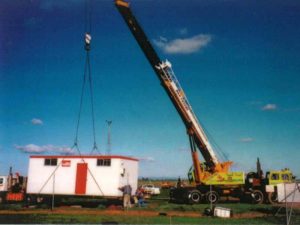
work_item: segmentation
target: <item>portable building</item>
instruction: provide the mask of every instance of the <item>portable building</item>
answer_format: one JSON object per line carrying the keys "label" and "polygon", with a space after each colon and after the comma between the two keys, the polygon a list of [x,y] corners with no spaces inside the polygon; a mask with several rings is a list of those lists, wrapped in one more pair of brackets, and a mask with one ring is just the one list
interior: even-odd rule
{"label": "portable building", "polygon": [[300,183],[298,182],[294,182],[296,183],[285,183],[277,184],[277,188],[278,202],[283,203],[281,202],[296,203],[300,203]]}
{"label": "portable building", "polygon": [[95,155],[85,156],[47,156],[35,155],[30,157],[29,164],[27,190],[27,194],[45,195],[49,195],[53,194],[58,195],[94,196],[113,197],[119,197],[123,195],[119,188],[127,184],[131,184],[133,192],[137,189],[138,175],[138,160],[134,158],[114,155],[114,156]]}

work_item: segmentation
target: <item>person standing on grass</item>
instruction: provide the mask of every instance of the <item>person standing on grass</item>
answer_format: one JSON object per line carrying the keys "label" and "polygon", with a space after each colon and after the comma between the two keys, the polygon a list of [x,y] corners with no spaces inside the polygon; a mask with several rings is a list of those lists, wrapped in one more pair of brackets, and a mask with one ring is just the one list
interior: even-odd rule
{"label": "person standing on grass", "polygon": [[182,186],[182,182],[180,177],[179,177],[177,182],[176,185],[177,188],[181,188]]}
{"label": "person standing on grass", "polygon": [[142,207],[146,204],[145,203],[144,197],[143,190],[140,186],[136,191],[136,195],[134,196],[136,196],[138,201],[137,204],[138,202],[138,207]]}
{"label": "person standing on grass", "polygon": [[131,207],[131,195],[132,189],[131,185],[128,184],[118,189],[121,190],[123,193],[123,205],[124,209],[132,208]]}

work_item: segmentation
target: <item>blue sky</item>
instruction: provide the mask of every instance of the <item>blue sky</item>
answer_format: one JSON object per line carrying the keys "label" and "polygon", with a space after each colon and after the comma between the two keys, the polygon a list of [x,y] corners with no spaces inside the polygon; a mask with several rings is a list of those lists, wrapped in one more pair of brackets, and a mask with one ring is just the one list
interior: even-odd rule
{"label": "blue sky", "polygon": [[[131,7],[161,58],[169,60],[196,114],[209,133],[229,159],[235,162],[233,169],[247,171],[255,169],[256,157],[260,157],[264,170],[289,167],[300,177],[300,143],[300,75],[300,1],[283,1],[193,0],[188,2],[183,0],[146,0],[142,1],[131,1]],[[84,25],[84,2],[77,0],[55,1],[42,1],[34,0],[14,1],[2,0],[0,14],[0,174],[7,174],[9,166],[26,175],[29,154],[60,154],[71,149],[74,139],[85,56],[83,47]],[[112,0],[92,1],[92,42],[91,61],[94,84],[97,142],[101,153],[106,153],[107,129],[105,120],[112,120],[112,153],[140,157],[140,176],[158,176],[185,177],[191,162],[187,135],[182,122],[147,61],[115,7]],[[79,142],[82,153],[90,154],[93,144],[89,101],[86,97],[79,135]]]}

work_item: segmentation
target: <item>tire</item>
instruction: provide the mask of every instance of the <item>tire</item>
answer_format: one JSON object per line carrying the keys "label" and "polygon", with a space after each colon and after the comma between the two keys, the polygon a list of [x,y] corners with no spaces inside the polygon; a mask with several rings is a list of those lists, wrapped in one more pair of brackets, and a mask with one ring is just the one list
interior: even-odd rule
{"label": "tire", "polygon": [[201,202],[202,196],[200,192],[200,191],[197,190],[193,190],[189,192],[188,196],[188,200],[190,204],[197,204]]}
{"label": "tire", "polygon": [[278,203],[278,196],[276,192],[269,192],[268,195],[268,201],[270,204],[274,204]]}
{"label": "tire", "polygon": [[36,196],[32,195],[28,195],[26,198],[26,203],[29,205],[36,205],[37,203],[37,201]]}
{"label": "tire", "polygon": [[251,205],[252,201],[252,197],[251,194],[247,194],[249,193],[245,194],[244,194],[240,196],[240,201],[243,203],[250,203]]}
{"label": "tire", "polygon": [[36,199],[37,204],[41,204],[46,200],[42,197],[38,196]]}
{"label": "tire", "polygon": [[251,194],[252,199],[252,203],[257,204],[262,204],[264,201],[264,197],[263,193],[259,190],[254,190]]}
{"label": "tire", "polygon": [[208,191],[206,194],[206,201],[209,203],[216,204],[219,200],[219,194],[215,191]]}

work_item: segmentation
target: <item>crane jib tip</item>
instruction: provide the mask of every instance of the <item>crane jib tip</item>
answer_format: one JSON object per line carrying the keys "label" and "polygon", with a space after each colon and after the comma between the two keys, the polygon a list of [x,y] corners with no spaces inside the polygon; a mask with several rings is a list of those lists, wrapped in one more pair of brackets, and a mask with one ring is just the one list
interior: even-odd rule
{"label": "crane jib tip", "polygon": [[121,6],[129,8],[129,3],[122,0],[116,0],[115,3],[117,6]]}

